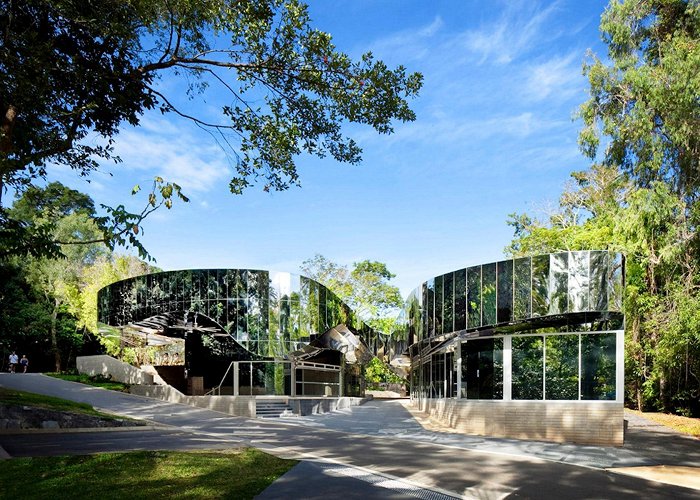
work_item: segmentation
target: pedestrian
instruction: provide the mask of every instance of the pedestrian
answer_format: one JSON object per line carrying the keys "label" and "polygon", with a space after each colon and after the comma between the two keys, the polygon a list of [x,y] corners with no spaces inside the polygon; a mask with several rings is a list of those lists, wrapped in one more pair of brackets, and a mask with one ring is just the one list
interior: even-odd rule
{"label": "pedestrian", "polygon": [[9,357],[9,369],[10,373],[15,373],[17,362],[18,364],[18,357],[14,350],[12,352]]}
{"label": "pedestrian", "polygon": [[23,369],[23,372],[21,373],[26,373],[28,368],[29,362],[27,356],[25,355],[27,354],[23,355],[19,362]]}

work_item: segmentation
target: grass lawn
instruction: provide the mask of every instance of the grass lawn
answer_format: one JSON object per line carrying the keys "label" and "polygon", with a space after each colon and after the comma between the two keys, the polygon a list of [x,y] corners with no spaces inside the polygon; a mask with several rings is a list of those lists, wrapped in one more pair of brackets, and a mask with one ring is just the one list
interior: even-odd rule
{"label": "grass lawn", "polygon": [[249,499],[260,493],[278,477],[295,465],[298,461],[281,459],[251,448],[220,452],[185,452],[155,451],[120,453],[109,453],[86,456],[19,458],[3,461],[0,470],[1,498],[12,498],[53,499],[57,498],[84,499],[107,499],[208,498],[226,498]]}
{"label": "grass lawn", "polygon": [[60,411],[64,411],[84,414],[108,419],[123,418],[97,411],[92,406],[85,403],[80,403],[53,397],[21,391],[8,389],[0,387],[0,403],[7,405],[16,405],[36,407]]}
{"label": "grass lawn", "polygon": [[89,376],[84,374],[70,373],[61,373],[51,372],[44,375],[46,375],[68,381],[76,382],[121,392],[128,392],[129,385],[122,383],[113,381],[100,375],[94,376]]}
{"label": "grass lawn", "polygon": [[640,412],[636,410],[628,410],[626,411],[630,411],[643,417],[676,430],[682,433],[697,437],[700,437],[700,419],[696,418],[692,418],[671,414],[651,412]]}

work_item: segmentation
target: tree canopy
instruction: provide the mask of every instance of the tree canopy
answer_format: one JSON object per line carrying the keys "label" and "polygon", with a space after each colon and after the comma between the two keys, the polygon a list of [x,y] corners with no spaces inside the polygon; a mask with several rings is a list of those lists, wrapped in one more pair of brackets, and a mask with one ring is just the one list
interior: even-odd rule
{"label": "tree canopy", "polygon": [[[352,163],[360,161],[360,147],[340,130],[345,121],[370,125],[381,133],[391,133],[393,120],[414,120],[406,99],[416,97],[423,80],[419,73],[408,74],[404,67],[390,69],[367,52],[357,62],[335,49],[330,35],[312,27],[307,6],[297,0],[90,0],[0,0],[0,121],[0,186],[22,187],[46,176],[46,166],[51,163],[68,165],[84,176],[99,167],[99,159],[113,158],[114,139],[123,121],[136,126],[143,111],[154,109],[181,116],[210,131],[235,158],[236,175],[230,182],[231,192],[238,193],[261,178],[265,189],[280,190],[298,182],[294,156],[304,152]],[[220,120],[208,121],[176,107],[180,96],[172,95],[158,82],[166,75],[179,77],[189,82],[188,94],[193,98],[213,98],[222,91]],[[104,142],[87,141],[95,135],[104,138]]]}
{"label": "tree canopy", "polygon": [[590,82],[590,98],[579,110],[584,125],[579,138],[582,151],[594,161],[589,171],[572,173],[573,182],[562,193],[557,209],[541,220],[526,214],[512,214],[510,222],[516,234],[506,252],[517,256],[547,252],[599,248],[624,252],[627,256],[625,304],[626,322],[626,376],[628,401],[640,409],[653,408],[700,416],[700,242],[697,231],[700,220],[700,171],[700,3],[694,0],[612,0],[601,19],[601,33],[608,47],[608,61],[592,56],[583,69]]}

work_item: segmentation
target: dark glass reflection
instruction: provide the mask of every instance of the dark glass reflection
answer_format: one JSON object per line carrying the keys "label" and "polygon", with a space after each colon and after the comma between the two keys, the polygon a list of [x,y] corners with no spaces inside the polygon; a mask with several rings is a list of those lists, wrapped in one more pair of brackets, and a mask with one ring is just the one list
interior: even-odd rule
{"label": "dark glass reflection", "polygon": [[517,400],[543,400],[544,361],[543,352],[543,337],[538,336],[512,337],[512,399]]}
{"label": "dark glass reflection", "polygon": [[503,338],[488,338],[471,340],[461,344],[462,368],[462,380],[466,387],[467,399],[502,399],[503,395]]}
{"label": "dark glass reflection", "polygon": [[443,333],[451,332],[455,330],[454,325],[454,273],[449,273],[444,275],[443,286]]}
{"label": "dark glass reflection", "polygon": [[497,262],[497,323],[510,322],[513,318],[513,260]]}
{"label": "dark glass reflection", "polygon": [[615,386],[616,380],[616,333],[607,333],[603,334],[581,335],[581,400],[614,400],[616,396]]}
{"label": "dark glass reflection", "polygon": [[466,269],[462,269],[454,273],[454,330],[458,331],[466,328]]}
{"label": "dark glass reflection", "polygon": [[481,326],[481,266],[475,266],[467,269],[467,300],[468,328],[475,328]]}
{"label": "dark glass reflection", "polygon": [[550,293],[551,299],[550,303],[549,314],[560,314],[568,312],[568,253],[560,253],[550,255]]}
{"label": "dark glass reflection", "polygon": [[545,352],[545,386],[546,400],[578,400],[578,375],[579,341],[579,335],[552,335],[546,337]]}
{"label": "dark glass reflection", "polygon": [[530,317],[531,313],[531,258],[522,258],[514,260],[514,302],[513,307],[514,313],[513,315],[515,320],[525,319]]}
{"label": "dark glass reflection", "polygon": [[497,288],[496,281],[496,263],[482,265],[482,325],[495,325],[497,321],[496,298]]}

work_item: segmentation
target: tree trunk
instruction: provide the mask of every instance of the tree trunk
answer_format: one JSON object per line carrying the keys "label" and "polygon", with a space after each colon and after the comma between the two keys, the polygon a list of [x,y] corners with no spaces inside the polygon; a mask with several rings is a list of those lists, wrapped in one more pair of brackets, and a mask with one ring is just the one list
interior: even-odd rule
{"label": "tree trunk", "polygon": [[59,306],[58,300],[55,300],[51,318],[51,329],[50,327],[51,343],[52,349],[54,353],[55,369],[57,372],[61,372],[61,357],[60,352],[58,347],[57,336],[57,318]]}

